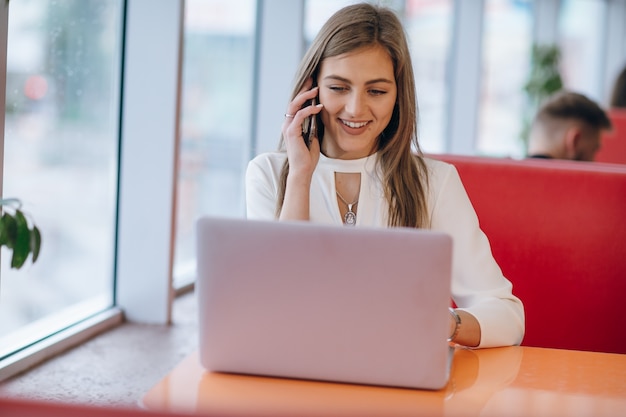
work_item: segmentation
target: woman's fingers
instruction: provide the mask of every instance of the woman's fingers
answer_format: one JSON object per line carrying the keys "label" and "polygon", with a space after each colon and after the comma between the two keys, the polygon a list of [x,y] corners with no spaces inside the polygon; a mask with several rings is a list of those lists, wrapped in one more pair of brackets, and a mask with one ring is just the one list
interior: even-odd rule
{"label": "woman's fingers", "polygon": [[[312,89],[300,92],[292,101],[289,105],[285,114],[285,121],[289,122],[294,119],[299,111],[303,109],[303,107],[307,101],[311,100],[317,96],[319,88],[317,87],[312,88]],[[305,108],[310,106],[306,106]]]}
{"label": "woman's fingers", "polygon": [[[312,118],[321,112],[323,105],[306,105],[307,102],[314,103],[313,99],[318,95],[318,87],[311,88],[312,82],[307,82],[288,106],[282,128],[283,137],[289,163],[289,170],[285,201],[292,201],[294,198],[287,198],[288,195],[308,195],[311,179],[320,157],[320,143],[316,137],[308,137],[308,144],[304,141],[303,129],[307,122],[310,129]],[[304,187],[299,192],[298,187]]]}
{"label": "woman's fingers", "polygon": [[318,94],[319,87],[315,87],[308,89],[310,87],[310,83],[306,83],[301,91],[290,103],[285,114],[285,118],[283,123],[282,130],[285,141],[291,141],[294,137],[302,138],[303,126],[307,123],[307,118],[319,113],[323,106],[319,105],[305,105],[306,102],[311,102]]}
{"label": "woman's fingers", "polygon": [[308,106],[303,108],[299,110],[294,114],[287,113],[285,116],[285,120],[283,124],[283,135],[287,140],[287,137],[298,136],[302,136],[303,126],[307,118],[315,115],[321,112],[323,106],[322,104],[318,104],[314,106]]}

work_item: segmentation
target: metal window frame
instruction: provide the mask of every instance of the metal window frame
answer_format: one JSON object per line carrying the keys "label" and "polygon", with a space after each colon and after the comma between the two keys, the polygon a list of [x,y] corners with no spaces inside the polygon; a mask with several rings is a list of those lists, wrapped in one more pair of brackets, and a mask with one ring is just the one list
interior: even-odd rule
{"label": "metal window frame", "polygon": [[181,88],[184,24],[184,0],[127,0],[124,51],[122,99],[118,221],[115,300],[117,306],[123,309],[127,320],[148,323],[171,323],[171,306],[175,293],[173,287],[173,258],[176,217],[176,187],[177,179]]}
{"label": "metal window frame", "polygon": [[253,129],[250,152],[251,157],[263,152],[275,150],[278,144],[281,127],[291,91],[293,78],[300,60],[304,52],[304,0],[295,1],[275,0],[257,0],[257,17],[255,63],[257,67],[255,73],[255,101],[253,105]]}
{"label": "metal window frame", "polygon": [[608,105],[611,97],[613,86],[617,77],[620,72],[626,65],[626,0],[605,0],[607,4],[605,19],[604,48],[604,66],[603,79],[601,80],[602,92],[602,96],[606,99],[604,104]]}
{"label": "metal window frame", "polygon": [[457,154],[471,154],[475,152],[477,141],[477,132],[481,86],[482,51],[484,4],[484,0],[454,0],[454,24],[451,47],[448,80],[448,122],[445,130],[446,134],[446,139],[444,143],[445,152]]}
{"label": "metal window frame", "polygon": [[3,177],[4,155],[4,139],[5,126],[6,92],[7,70],[7,52],[8,30],[8,16],[9,0],[0,0],[0,109],[2,109],[0,116],[0,196],[3,196]]}

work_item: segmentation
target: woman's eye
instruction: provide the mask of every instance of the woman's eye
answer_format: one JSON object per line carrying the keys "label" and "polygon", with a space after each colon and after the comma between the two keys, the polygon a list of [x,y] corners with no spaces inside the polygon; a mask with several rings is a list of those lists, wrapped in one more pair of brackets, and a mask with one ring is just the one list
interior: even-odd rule
{"label": "woman's eye", "polygon": [[330,90],[337,92],[341,92],[349,90],[345,87],[341,86],[329,86]]}
{"label": "woman's eye", "polygon": [[381,95],[386,94],[386,91],[382,90],[380,90],[372,89],[374,90],[370,90],[370,94],[377,96]]}

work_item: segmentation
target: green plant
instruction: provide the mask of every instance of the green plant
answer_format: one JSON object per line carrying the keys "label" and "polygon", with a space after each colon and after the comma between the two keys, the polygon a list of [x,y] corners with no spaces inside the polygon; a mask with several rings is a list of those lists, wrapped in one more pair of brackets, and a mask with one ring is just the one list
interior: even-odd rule
{"label": "green plant", "polygon": [[21,209],[21,200],[9,198],[10,199],[0,199],[0,206],[2,214],[0,218],[0,247],[5,246],[12,251],[11,268],[20,269],[26,261],[28,256],[32,254],[32,262],[34,263],[38,258],[41,246],[41,235],[38,227],[28,220]]}
{"label": "green plant", "polygon": [[527,98],[527,105],[525,109],[521,138],[524,143],[525,148],[527,148],[528,136],[532,119],[544,100],[563,88],[563,83],[559,68],[559,64],[561,55],[558,45],[544,45],[534,44],[532,48],[531,67],[528,79],[523,88]]}

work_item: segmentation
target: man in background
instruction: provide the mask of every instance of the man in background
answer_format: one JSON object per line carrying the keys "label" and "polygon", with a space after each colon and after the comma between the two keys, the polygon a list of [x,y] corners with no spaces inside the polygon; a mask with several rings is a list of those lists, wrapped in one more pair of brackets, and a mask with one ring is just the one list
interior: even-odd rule
{"label": "man in background", "polygon": [[601,145],[601,133],[612,128],[611,122],[606,113],[597,103],[581,94],[564,90],[556,93],[543,103],[534,118],[530,131],[528,147],[528,157],[535,158],[564,159],[583,161],[592,161]]}

